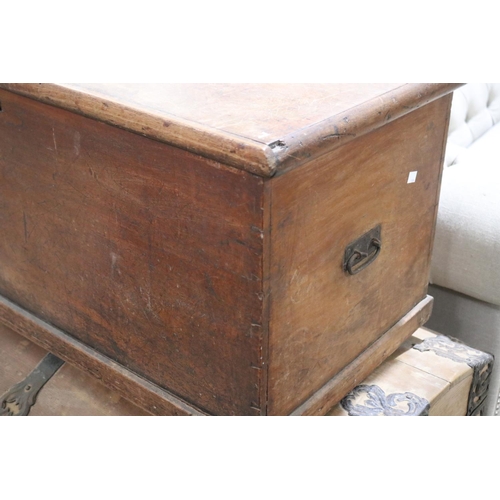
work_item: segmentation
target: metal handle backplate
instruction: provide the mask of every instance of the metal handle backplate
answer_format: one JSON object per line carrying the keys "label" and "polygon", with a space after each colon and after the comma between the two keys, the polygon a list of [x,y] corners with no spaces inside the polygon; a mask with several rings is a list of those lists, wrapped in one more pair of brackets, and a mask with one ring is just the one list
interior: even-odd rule
{"label": "metal handle backplate", "polygon": [[370,265],[378,256],[380,253],[382,245],[381,240],[381,226],[378,225],[347,246],[345,250],[343,266],[345,271],[350,275],[354,275],[360,272]]}

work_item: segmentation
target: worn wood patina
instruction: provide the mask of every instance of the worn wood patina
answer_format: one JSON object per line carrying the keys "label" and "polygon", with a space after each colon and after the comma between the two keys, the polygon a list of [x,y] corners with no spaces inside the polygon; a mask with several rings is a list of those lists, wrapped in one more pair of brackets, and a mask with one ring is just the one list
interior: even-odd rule
{"label": "worn wood patina", "polygon": [[[429,266],[451,96],[456,84],[326,84],[234,85],[2,84],[0,90],[0,219],[4,233],[0,243],[0,321],[66,361],[88,372],[145,410],[155,414],[277,415],[323,414],[374,369],[429,317],[432,300],[426,296]],[[363,266],[363,250],[354,258],[363,271],[350,275],[343,262],[348,245],[380,225],[380,250],[373,262]]]}

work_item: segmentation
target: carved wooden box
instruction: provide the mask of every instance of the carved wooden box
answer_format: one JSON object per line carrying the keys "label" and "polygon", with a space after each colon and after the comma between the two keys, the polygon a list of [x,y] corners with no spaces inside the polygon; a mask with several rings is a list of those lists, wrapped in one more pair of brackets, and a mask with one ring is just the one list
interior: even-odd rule
{"label": "carved wooden box", "polygon": [[426,296],[430,258],[451,95],[453,84],[189,85],[93,85],[3,84],[0,93],[0,222],[0,321],[63,359],[82,368],[136,404],[155,414],[279,415],[324,413],[389,355],[428,318],[432,299]]}

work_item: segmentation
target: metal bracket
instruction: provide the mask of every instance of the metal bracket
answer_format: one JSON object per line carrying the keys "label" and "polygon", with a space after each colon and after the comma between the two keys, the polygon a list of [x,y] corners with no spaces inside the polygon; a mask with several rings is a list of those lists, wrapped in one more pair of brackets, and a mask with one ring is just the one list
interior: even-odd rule
{"label": "metal bracket", "polygon": [[43,387],[65,362],[49,352],[31,373],[21,382],[15,385],[0,397],[0,416],[27,416],[31,408],[36,402],[37,395]]}
{"label": "metal bracket", "polygon": [[437,335],[436,337],[428,338],[412,348],[422,352],[426,351],[430,351],[437,355],[459,363],[466,363],[469,367],[473,369],[473,378],[469,394],[467,412],[467,416],[471,416],[482,415],[488,393],[490,379],[494,362],[494,356],[470,347],[462,343],[458,340],[442,335]]}

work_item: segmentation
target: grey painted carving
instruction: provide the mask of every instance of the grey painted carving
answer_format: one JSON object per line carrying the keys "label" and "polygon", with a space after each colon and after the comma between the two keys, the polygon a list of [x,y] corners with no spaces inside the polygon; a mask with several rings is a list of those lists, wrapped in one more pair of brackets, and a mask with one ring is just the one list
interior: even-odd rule
{"label": "grey painted carving", "polygon": [[389,394],[387,397],[385,393],[380,387],[373,385],[359,385],[344,398],[341,402],[342,407],[348,412],[349,416],[427,416],[429,411],[429,402],[426,400],[410,392]]}
{"label": "grey painted carving", "polygon": [[494,361],[494,357],[490,354],[477,350],[443,335],[439,335],[425,340],[419,344],[416,344],[413,348],[421,352],[430,351],[441,357],[447,358],[456,362],[465,363],[473,369],[473,378],[469,395],[468,404],[467,415],[472,416],[482,415],[488,391],[490,377]]}

